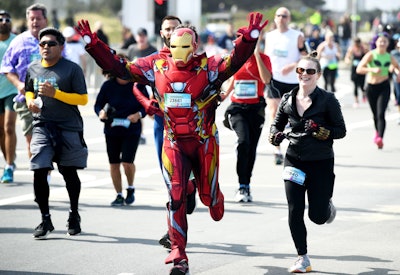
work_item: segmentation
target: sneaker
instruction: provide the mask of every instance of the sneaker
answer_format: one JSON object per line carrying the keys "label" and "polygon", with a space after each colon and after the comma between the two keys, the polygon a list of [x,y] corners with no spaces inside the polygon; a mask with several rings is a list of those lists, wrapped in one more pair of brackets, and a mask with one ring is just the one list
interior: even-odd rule
{"label": "sneaker", "polygon": [[289,272],[294,273],[304,273],[311,272],[312,269],[311,266],[309,258],[307,255],[301,255],[303,256],[298,256],[298,258],[293,266],[288,269]]}
{"label": "sneaker", "polygon": [[170,271],[170,275],[184,275],[189,274],[189,267],[187,261],[188,260],[181,260],[179,263],[174,265]]}
{"label": "sneaker", "polygon": [[163,247],[167,249],[171,249],[171,240],[170,240],[168,232],[159,240],[159,244],[163,246]]}
{"label": "sneaker", "polygon": [[332,202],[332,200],[329,201],[330,216],[326,222],[328,224],[332,223],[334,220],[336,216],[336,209]]}
{"label": "sneaker", "polygon": [[123,206],[124,204],[124,199],[121,195],[117,195],[116,199],[111,203],[111,206]]}
{"label": "sneaker", "polygon": [[244,188],[242,187],[241,189],[240,187],[236,193],[235,198],[234,197],[235,202],[252,202],[252,197],[250,193],[250,188]]}
{"label": "sneaker", "polygon": [[1,178],[1,182],[4,183],[12,183],[13,181],[13,170],[10,168],[6,168],[8,169],[4,169],[4,173],[2,177]]}
{"label": "sneaker", "polygon": [[36,239],[45,239],[49,233],[53,231],[54,229],[54,227],[50,218],[51,217],[46,217],[48,218],[44,218],[40,224],[36,227],[34,231],[33,236]]}
{"label": "sneaker", "polygon": [[[135,200],[135,194],[134,196],[135,189],[128,188],[127,191],[127,195],[125,199],[125,203],[128,205],[132,204]],[[118,205],[114,205],[112,204],[116,202],[118,203],[120,202],[117,202],[118,198],[118,195],[117,198],[111,205],[114,206],[119,206],[123,205],[123,201],[122,200],[122,204]]]}
{"label": "sneaker", "polygon": [[382,149],[383,147],[383,139],[381,137],[377,137],[379,138],[376,138],[375,142],[378,148],[378,149]]}
{"label": "sneaker", "polygon": [[194,186],[194,191],[190,194],[187,195],[187,211],[186,209],[187,214],[192,214],[196,206],[196,184],[195,179],[192,179],[190,180]]}
{"label": "sneaker", "polygon": [[283,162],[283,155],[281,154],[274,154],[275,164],[277,165],[281,165]]}
{"label": "sneaker", "polygon": [[79,214],[70,212],[68,222],[67,220],[67,224],[68,230],[67,235],[72,236],[81,233],[81,229],[80,225],[81,219]]}

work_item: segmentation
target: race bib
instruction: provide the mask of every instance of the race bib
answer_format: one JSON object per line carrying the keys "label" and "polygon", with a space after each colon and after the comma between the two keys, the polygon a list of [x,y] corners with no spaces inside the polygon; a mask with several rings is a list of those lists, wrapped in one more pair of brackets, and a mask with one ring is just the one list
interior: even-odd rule
{"label": "race bib", "polygon": [[294,167],[288,166],[286,166],[283,171],[282,176],[282,177],[284,180],[288,180],[303,186],[304,184],[305,179],[306,175],[303,171]]}
{"label": "race bib", "polygon": [[234,82],[234,96],[239,99],[257,98],[257,81],[255,80],[238,80]]}
{"label": "race bib", "polygon": [[191,96],[190,94],[182,93],[166,93],[164,96],[164,102],[166,107],[171,108],[190,108],[191,106]]}
{"label": "race bib", "polygon": [[111,122],[111,127],[121,126],[122,127],[129,128],[131,122],[128,119],[114,118],[112,124]]}
{"label": "race bib", "polygon": [[273,51],[273,55],[278,56],[276,57],[281,57],[286,58],[288,55],[288,51],[286,50],[278,49],[274,49]]}
{"label": "race bib", "polygon": [[353,60],[352,64],[353,62],[353,66],[358,66],[358,65],[360,62],[361,61],[356,59],[354,60]]}

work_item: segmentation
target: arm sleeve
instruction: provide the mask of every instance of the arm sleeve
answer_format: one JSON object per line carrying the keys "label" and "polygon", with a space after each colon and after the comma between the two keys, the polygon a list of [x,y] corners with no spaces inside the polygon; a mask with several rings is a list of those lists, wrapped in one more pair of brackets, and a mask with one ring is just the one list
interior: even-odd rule
{"label": "arm sleeve", "polygon": [[62,91],[57,89],[55,93],[54,98],[65,103],[72,105],[86,105],[88,101],[88,94],[68,93]]}

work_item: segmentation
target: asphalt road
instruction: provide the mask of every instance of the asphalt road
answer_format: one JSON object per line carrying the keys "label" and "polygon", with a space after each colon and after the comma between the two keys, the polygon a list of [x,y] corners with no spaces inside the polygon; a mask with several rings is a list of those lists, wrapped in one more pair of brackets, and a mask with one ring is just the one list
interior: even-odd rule
{"label": "asphalt road", "polygon": [[[46,240],[39,241],[32,238],[33,229],[40,223],[40,212],[33,200],[32,175],[26,153],[24,140],[18,124],[17,168],[14,183],[0,184],[0,274],[88,274],[167,274],[171,266],[163,264],[168,252],[158,244],[158,239],[167,231],[165,205],[167,194],[158,166],[152,134],[152,121],[149,117],[144,120],[146,144],[139,147],[136,160],[136,202],[131,206],[109,207],[115,195],[109,175],[102,125],[94,115],[93,106],[95,95],[91,93],[91,102],[81,110],[85,121],[85,138],[89,147],[88,168],[80,172],[82,187],[80,202],[80,212],[82,219],[82,235],[67,238],[65,225],[68,217],[69,202],[62,178],[57,171],[52,172],[50,202],[52,218],[55,229]],[[336,154],[335,166],[336,182],[333,200],[338,210],[336,220],[330,225],[315,225],[306,218],[308,233],[308,249],[314,274],[348,275],[353,274],[371,275],[400,274],[400,178],[400,127],[397,123],[398,113],[391,100],[387,115],[387,129],[382,150],[378,150],[372,140],[374,132],[368,103],[361,103],[359,108],[353,108],[352,86],[349,80],[349,71],[340,69],[337,86],[337,96],[341,103],[348,131],[344,139],[336,141],[334,146]],[[238,185],[235,170],[235,134],[222,126],[223,112],[229,102],[225,102],[219,107],[217,121],[220,131],[220,184],[226,200],[224,218],[219,222],[213,222],[206,209],[197,198],[197,208],[189,218],[188,244],[187,249],[191,274],[252,274],[287,274],[287,268],[294,263],[296,253],[287,224],[287,206],[281,176],[282,166],[276,166],[273,162],[272,148],[267,142],[267,130],[265,126],[259,145],[257,158],[252,180],[253,203],[239,204],[232,200]]]}

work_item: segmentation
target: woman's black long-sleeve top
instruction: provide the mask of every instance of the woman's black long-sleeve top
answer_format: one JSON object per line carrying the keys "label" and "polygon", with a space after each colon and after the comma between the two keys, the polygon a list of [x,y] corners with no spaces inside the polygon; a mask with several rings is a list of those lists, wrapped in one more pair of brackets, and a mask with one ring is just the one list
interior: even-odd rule
{"label": "woman's black long-sleeve top", "polygon": [[[303,161],[311,161],[334,158],[333,145],[333,139],[339,139],[345,137],[346,133],[346,129],[340,105],[334,94],[317,87],[310,95],[312,103],[310,107],[306,109],[302,117],[298,114],[296,104],[296,96],[299,88],[297,88],[284,95],[281,101],[275,118],[270,129],[270,133],[283,132],[288,122],[289,122],[291,130],[286,135],[289,141],[289,145],[286,152],[290,156]],[[311,119],[318,124],[331,131],[328,140],[318,140],[309,133],[305,132],[305,121]]]}

